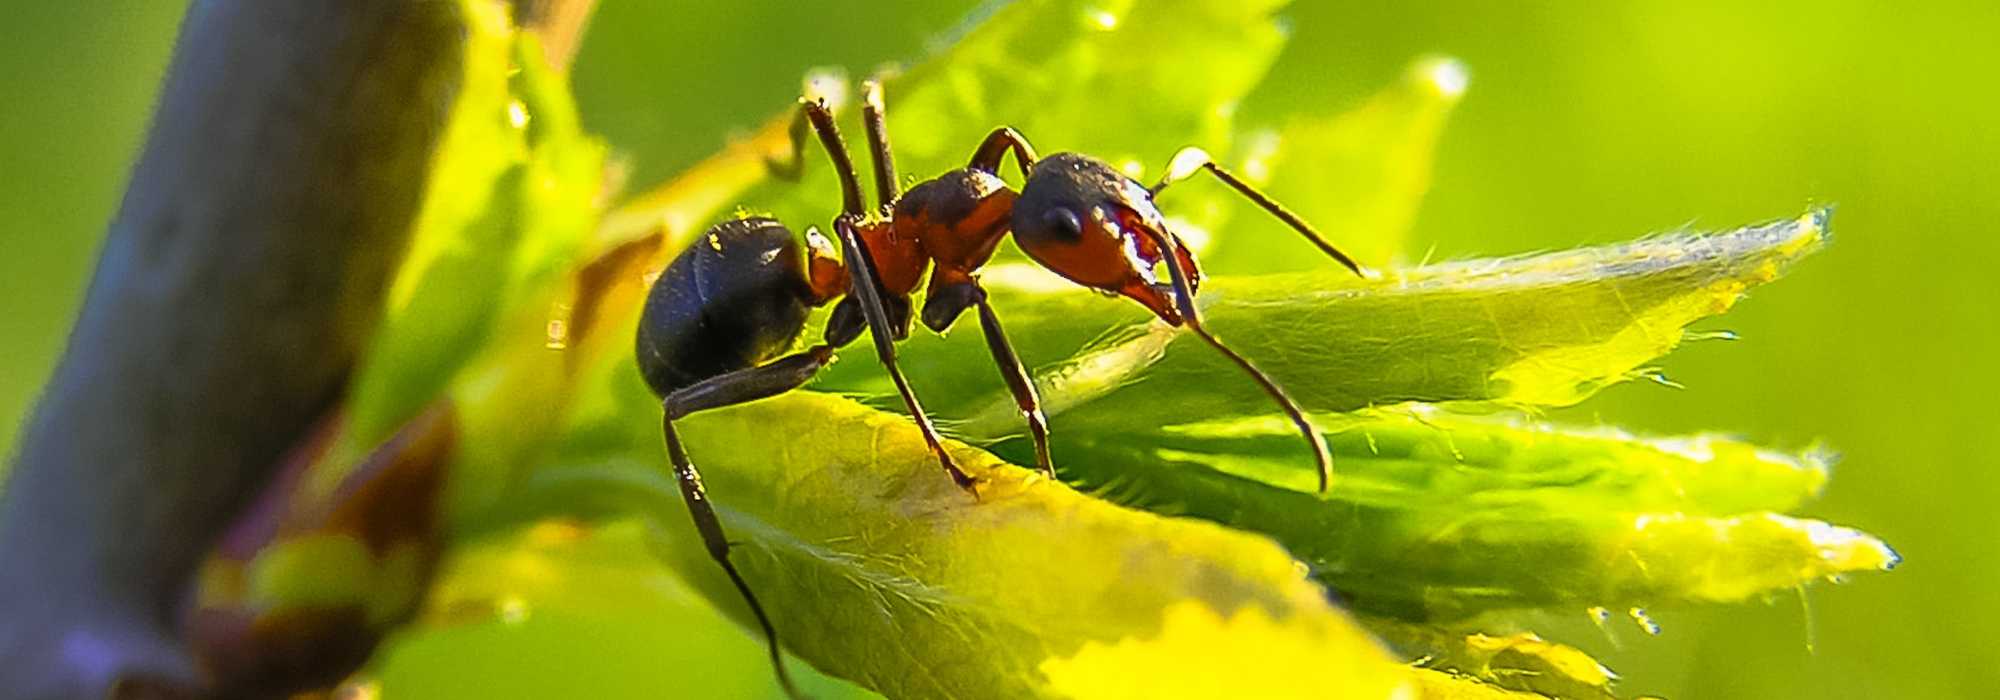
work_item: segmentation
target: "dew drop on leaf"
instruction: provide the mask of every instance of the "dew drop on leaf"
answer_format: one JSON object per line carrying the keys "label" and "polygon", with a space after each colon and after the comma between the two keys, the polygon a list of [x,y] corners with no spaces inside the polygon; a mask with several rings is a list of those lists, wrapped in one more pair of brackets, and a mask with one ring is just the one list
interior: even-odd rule
{"label": "dew drop on leaf", "polygon": [[1640,628],[1650,635],[1657,636],[1662,632],[1661,628],[1642,607],[1633,607],[1628,610],[1628,614]]}

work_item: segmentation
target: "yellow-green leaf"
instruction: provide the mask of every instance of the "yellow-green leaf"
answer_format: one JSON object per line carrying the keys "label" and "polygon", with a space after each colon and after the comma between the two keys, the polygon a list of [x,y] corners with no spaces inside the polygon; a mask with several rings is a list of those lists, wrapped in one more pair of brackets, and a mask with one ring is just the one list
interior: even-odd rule
{"label": "yellow-green leaf", "polygon": [[1548,608],[1570,610],[1734,601],[1790,589],[1835,575],[1890,568],[1896,556],[1884,543],[1859,531],[1778,515],[1815,496],[1826,478],[1825,456],[1817,451],[1786,455],[1720,436],[1644,438],[1605,429],[1567,430],[1538,424],[1428,412],[1384,412],[1322,422],[1341,431],[1329,436],[1337,471],[1330,495],[1318,496],[1312,464],[1295,456],[1297,437],[1288,424],[1262,418],[1219,421],[1145,434],[1078,435],[1058,444],[1064,478],[1111,500],[1159,512],[1191,515],[1274,536],[1357,609],[1409,619],[1451,619],[1502,608]]}
{"label": "yellow-green leaf", "polygon": [[[1202,303],[1210,328],[1272,375],[1308,410],[1343,411],[1407,401],[1481,402],[1523,406],[1561,406],[1580,402],[1605,386],[1627,380],[1684,339],[1687,324],[1726,311],[1750,288],[1773,280],[1788,266],[1825,245],[1829,211],[1815,210],[1797,218],[1707,235],[1676,234],[1547,254],[1445,263],[1388,272],[1378,279],[1360,280],[1342,271],[1212,279],[1204,288]],[[1142,430],[1175,420],[1158,409],[1172,406],[1173,415],[1205,418],[1274,414],[1267,396],[1218,354],[1185,336],[1153,327],[1150,315],[1130,302],[1060,289],[996,293],[996,303],[1022,356],[1029,365],[1055,365],[1037,373],[1042,394],[1060,414],[1051,417],[1056,432]],[[905,343],[904,362],[928,406],[947,418],[963,419],[961,434],[988,439],[1022,432],[1017,414],[975,331],[944,339],[919,333]],[[820,387],[883,394],[887,383],[874,368],[852,365],[833,368]]]}
{"label": "yellow-green leaf", "polygon": [[[1381,650],[1326,598],[1291,557],[1266,539],[1197,521],[1167,518],[1113,506],[966,448],[955,454],[981,481],[977,499],[952,485],[905,420],[826,395],[800,394],[688,418],[682,432],[737,546],[733,555],[793,651],[824,670],[894,696],[1060,697],[1081,687],[1077,669],[1115,666],[1208,664],[1188,635],[1213,632],[1219,645],[1259,650],[1273,658],[1312,659],[1346,697],[1386,697],[1399,678]],[[575,445],[532,482],[549,502],[574,503],[576,494],[590,492],[655,515],[670,562],[710,597],[744,620],[747,614],[695,535],[665,473],[663,453],[645,415],[658,411],[632,373],[613,378],[629,398],[615,424],[584,428],[598,438]]]}

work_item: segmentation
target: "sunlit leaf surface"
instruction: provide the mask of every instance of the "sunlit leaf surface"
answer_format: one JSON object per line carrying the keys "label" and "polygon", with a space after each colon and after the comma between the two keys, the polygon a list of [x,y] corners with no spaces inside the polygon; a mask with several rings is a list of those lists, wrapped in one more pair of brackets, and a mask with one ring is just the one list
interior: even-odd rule
{"label": "sunlit leaf surface", "polygon": [[[684,427],[727,525],[742,545],[734,556],[787,635],[787,647],[824,670],[896,696],[1053,697],[1074,691],[1078,669],[1178,667],[1204,663],[1202,645],[1258,650],[1274,658],[1312,659],[1341,697],[1384,697],[1398,682],[1394,667],[1368,637],[1332,606],[1290,557],[1263,538],[1203,523],[1125,510],[967,449],[958,453],[981,482],[977,499],[952,485],[905,421],[837,398],[803,394],[687,419]],[[742,617],[734,592],[686,526],[678,495],[659,471],[656,438],[635,418],[656,410],[633,375],[625,377],[628,410],[602,429],[631,435],[574,446],[531,484],[550,503],[613,497],[660,518],[668,558],[711,598]]]}
{"label": "sunlit leaf surface", "polygon": [[[1277,378],[1308,410],[1343,411],[1407,401],[1485,402],[1517,406],[1561,406],[1579,402],[1604,387],[1627,379],[1683,341],[1687,324],[1728,310],[1749,288],[1775,279],[1787,266],[1822,247],[1827,239],[1827,212],[1819,211],[1794,219],[1709,235],[1673,234],[1623,244],[1512,258],[1461,261],[1386,272],[1367,281],[1337,271],[1211,280],[1204,288],[1203,308],[1212,329]],[[1272,413],[1268,398],[1223,359],[1191,337],[1159,328],[1138,305],[1069,290],[999,294],[999,304],[1025,362],[1054,365],[1040,372],[1039,386],[1057,412],[1058,431],[1141,428],[1172,420],[1154,407],[1170,406],[1177,415],[1205,417]],[[974,327],[944,339],[920,334],[907,343],[908,364],[931,379],[919,389],[945,417],[969,418],[963,433],[981,439],[1019,431],[1013,411]],[[878,393],[888,388],[879,371],[849,364],[830,371],[822,387]]]}
{"label": "sunlit leaf surface", "polygon": [[[1318,495],[1305,451],[1256,387],[1208,350],[1126,302],[1091,296],[1033,269],[1007,244],[984,278],[1052,414],[1061,485],[968,446],[953,449],[983,480],[977,499],[952,486],[898,413],[872,352],[858,345],[806,392],[686,419],[682,432],[736,543],[735,559],[771,611],[789,651],[826,674],[896,697],[1522,697],[1520,691],[1589,699],[1611,694],[1609,673],[1579,651],[1523,635],[1483,636],[1432,625],[1497,610],[1737,601],[1895,562],[1888,546],[1860,531],[1784,515],[1816,495],[1828,477],[1822,451],[1775,452],[1719,435],[1664,438],[1545,425],[1532,415],[1637,376],[1688,337],[1688,324],[1720,313],[1827,242],[1827,212],[1712,234],[1679,233],[1557,253],[1406,266],[1405,240],[1429,183],[1431,153],[1468,72],[1452,59],[1424,58],[1350,112],[1265,121],[1236,112],[1284,44],[1272,1],[1177,0],[1151,3],[1042,0],[1004,5],[935,56],[888,76],[889,123],[904,183],[961,165],[988,129],[1010,123],[1046,152],[1088,151],[1137,176],[1156,172],[1176,146],[1201,145],[1317,222],[1380,273],[1353,278],[1217,183],[1196,179],[1161,196],[1172,223],[1213,265],[1201,301],[1212,328],[1285,384],[1326,430],[1338,461],[1332,493]],[[450,683],[452,647],[554,659],[585,645],[609,675],[631,666],[726,668],[747,678],[740,692],[771,692],[752,637],[662,654],[656,627],[712,621],[690,590],[741,624],[748,614],[697,541],[666,468],[655,403],[629,357],[638,302],[650,277],[684,241],[734,203],[773,213],[796,229],[827,225],[839,198],[822,154],[809,149],[802,182],[767,179],[764,160],[783,148],[783,117],[669,183],[604,212],[604,149],[582,132],[563,77],[539,71],[532,42],[491,39],[474,64],[388,324],[357,381],[344,450],[358,452],[441,396],[456,409],[462,433],[443,510],[457,544],[421,616],[366,677],[389,692],[472,697],[540,686],[524,661],[481,686]],[[1024,464],[1019,418],[973,326],[939,339],[921,331],[903,346],[904,369],[949,430]],[[567,690],[644,696],[676,687],[677,674],[635,673]],[[1427,667],[1403,666],[1341,607],[1369,612],[1398,653]],[[833,698],[866,691],[811,675],[814,694]],[[273,575],[275,589],[311,599],[311,580]],[[824,75],[810,89],[837,95],[845,84]]]}

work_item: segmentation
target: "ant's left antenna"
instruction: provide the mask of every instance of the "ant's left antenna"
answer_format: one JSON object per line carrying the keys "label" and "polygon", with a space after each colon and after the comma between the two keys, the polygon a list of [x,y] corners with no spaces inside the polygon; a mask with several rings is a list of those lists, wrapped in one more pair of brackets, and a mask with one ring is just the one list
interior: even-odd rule
{"label": "ant's left antenna", "polygon": [[1299,216],[1217,164],[1210,155],[1200,148],[1188,147],[1180,150],[1171,160],[1165,174],[1148,192],[1155,197],[1168,186],[1191,177],[1197,172],[1205,170],[1302,235],[1326,254],[1358,276],[1368,276],[1356,261],[1333,245]]}

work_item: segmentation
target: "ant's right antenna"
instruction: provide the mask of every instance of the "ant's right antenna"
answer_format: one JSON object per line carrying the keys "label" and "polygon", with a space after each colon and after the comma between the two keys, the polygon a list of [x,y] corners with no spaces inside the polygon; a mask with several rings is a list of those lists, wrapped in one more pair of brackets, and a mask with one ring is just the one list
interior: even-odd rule
{"label": "ant's right antenna", "polygon": [[1256,367],[1246,358],[1225,345],[1220,339],[1207,330],[1198,312],[1188,270],[1184,269],[1179,240],[1170,234],[1145,227],[1133,227],[1147,233],[1161,250],[1173,284],[1176,305],[1184,323],[1208,344],[1254,379],[1282,410],[1309,442],[1314,452],[1319,478],[1318,490],[1322,495],[1329,490],[1332,473],[1332,459],[1329,448],[1320,432],[1310,421],[1303,410],[1273,379]]}

